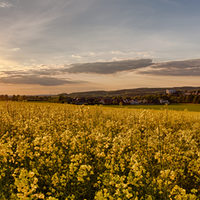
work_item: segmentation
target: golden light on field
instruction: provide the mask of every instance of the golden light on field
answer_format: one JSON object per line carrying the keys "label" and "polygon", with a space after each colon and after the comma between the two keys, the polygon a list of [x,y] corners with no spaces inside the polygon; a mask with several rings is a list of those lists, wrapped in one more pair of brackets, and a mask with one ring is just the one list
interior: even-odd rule
{"label": "golden light on field", "polygon": [[162,110],[162,111],[105,107],[101,106],[80,106],[48,103],[0,102],[0,128],[1,132],[0,143],[0,161],[1,165],[0,172],[0,199],[45,199],[49,200],[68,199],[85,199],[89,200],[118,199],[128,200],[133,199],[185,199],[196,200],[200,199],[199,183],[200,169],[199,155],[200,127],[200,114],[196,112]]}

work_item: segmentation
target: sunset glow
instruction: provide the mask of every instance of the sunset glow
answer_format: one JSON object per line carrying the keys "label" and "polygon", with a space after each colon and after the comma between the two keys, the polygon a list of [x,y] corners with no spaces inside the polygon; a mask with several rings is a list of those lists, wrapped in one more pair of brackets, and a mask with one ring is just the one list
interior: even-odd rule
{"label": "sunset glow", "polygon": [[0,0],[0,84],[0,94],[52,94],[94,90],[111,90],[127,88],[148,87],[200,86],[200,52],[199,39],[200,28],[197,24],[200,20],[199,8],[200,4],[198,0],[185,1],[171,0],[131,0],[52,0],[44,1],[38,0]]}

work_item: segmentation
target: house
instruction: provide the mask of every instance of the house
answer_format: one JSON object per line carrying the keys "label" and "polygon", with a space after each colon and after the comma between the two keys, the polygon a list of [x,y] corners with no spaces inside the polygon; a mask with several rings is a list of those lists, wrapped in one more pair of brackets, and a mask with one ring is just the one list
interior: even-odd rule
{"label": "house", "polygon": [[136,100],[130,100],[130,105],[138,105],[140,103]]}
{"label": "house", "polygon": [[123,99],[123,104],[127,105],[131,104],[130,103],[129,99]]}
{"label": "house", "polygon": [[173,89],[167,89],[166,92],[166,94],[171,95],[171,94],[175,94],[177,91]]}
{"label": "house", "polygon": [[160,104],[169,105],[169,101],[167,100],[160,99]]}
{"label": "house", "polygon": [[102,98],[99,102],[100,104],[107,105],[111,105],[112,103],[112,99],[108,98]]}
{"label": "house", "polygon": [[84,98],[75,98],[74,103],[76,105],[83,105],[87,103]]}
{"label": "house", "polygon": [[142,102],[144,104],[148,104],[148,100],[147,99],[143,99]]}
{"label": "house", "polygon": [[103,99],[102,98],[99,102],[99,103],[104,105],[105,104],[105,100]]}
{"label": "house", "polygon": [[185,92],[184,95],[187,96],[192,95],[192,93],[190,92]]}
{"label": "house", "polygon": [[200,95],[200,90],[199,92],[198,90],[194,92],[194,95]]}

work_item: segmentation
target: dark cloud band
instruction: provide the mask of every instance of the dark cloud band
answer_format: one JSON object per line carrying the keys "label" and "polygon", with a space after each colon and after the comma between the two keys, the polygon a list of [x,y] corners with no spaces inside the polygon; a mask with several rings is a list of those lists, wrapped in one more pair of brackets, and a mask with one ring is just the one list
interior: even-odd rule
{"label": "dark cloud band", "polygon": [[124,71],[134,70],[140,68],[146,67],[152,64],[152,60],[150,59],[141,59],[139,60],[125,60],[121,61],[105,62],[88,63],[78,64],[72,64],[70,68],[64,70],[65,72],[74,73],[87,73],[106,74],[111,74]]}
{"label": "dark cloud band", "polygon": [[58,75],[66,75],[66,78],[71,72],[76,74],[81,73],[101,74],[107,75],[125,71],[131,71],[135,70],[136,73],[141,74],[164,76],[200,76],[200,59],[193,60],[179,61],[175,61],[159,63],[152,63],[152,59],[141,59],[139,60],[129,60],[109,62],[84,63],[80,64],[74,64],[62,67],[53,68],[49,68],[34,70],[29,70],[21,71],[23,70],[15,71],[1,71],[0,83],[13,84],[35,84],[45,86],[55,86],[69,84],[78,84],[86,82],[84,81],[76,81],[67,79],[59,78]]}
{"label": "dark cloud band", "polygon": [[55,86],[68,84],[72,84],[81,83],[77,81],[71,81],[63,79],[56,78],[52,77],[45,76],[29,75],[12,75],[14,76],[1,77],[0,80],[1,83],[12,84],[29,84],[33,85],[50,86]]}
{"label": "dark cloud band", "polygon": [[166,62],[154,64],[150,66],[150,69],[143,71],[138,72],[138,73],[143,74],[147,74],[165,76],[200,76],[200,59],[194,59],[194,60],[176,61]]}

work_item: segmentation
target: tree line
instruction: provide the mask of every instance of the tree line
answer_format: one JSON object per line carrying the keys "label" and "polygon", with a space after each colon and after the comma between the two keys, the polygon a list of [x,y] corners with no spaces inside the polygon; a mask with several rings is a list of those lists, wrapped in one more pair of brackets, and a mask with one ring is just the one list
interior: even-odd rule
{"label": "tree line", "polygon": [[70,97],[66,95],[43,96],[36,96],[14,95],[11,96],[7,95],[0,95],[0,101],[35,101],[60,103],[64,103],[82,105],[82,104],[89,105],[96,105],[100,104],[111,105],[130,105],[134,101],[139,104],[160,104],[161,100],[167,100],[170,104],[183,103],[189,103],[200,104],[200,95],[198,94],[185,95],[185,94],[153,94],[149,95],[138,95],[133,97],[125,96],[119,96],[111,97],[113,96],[101,97]]}

